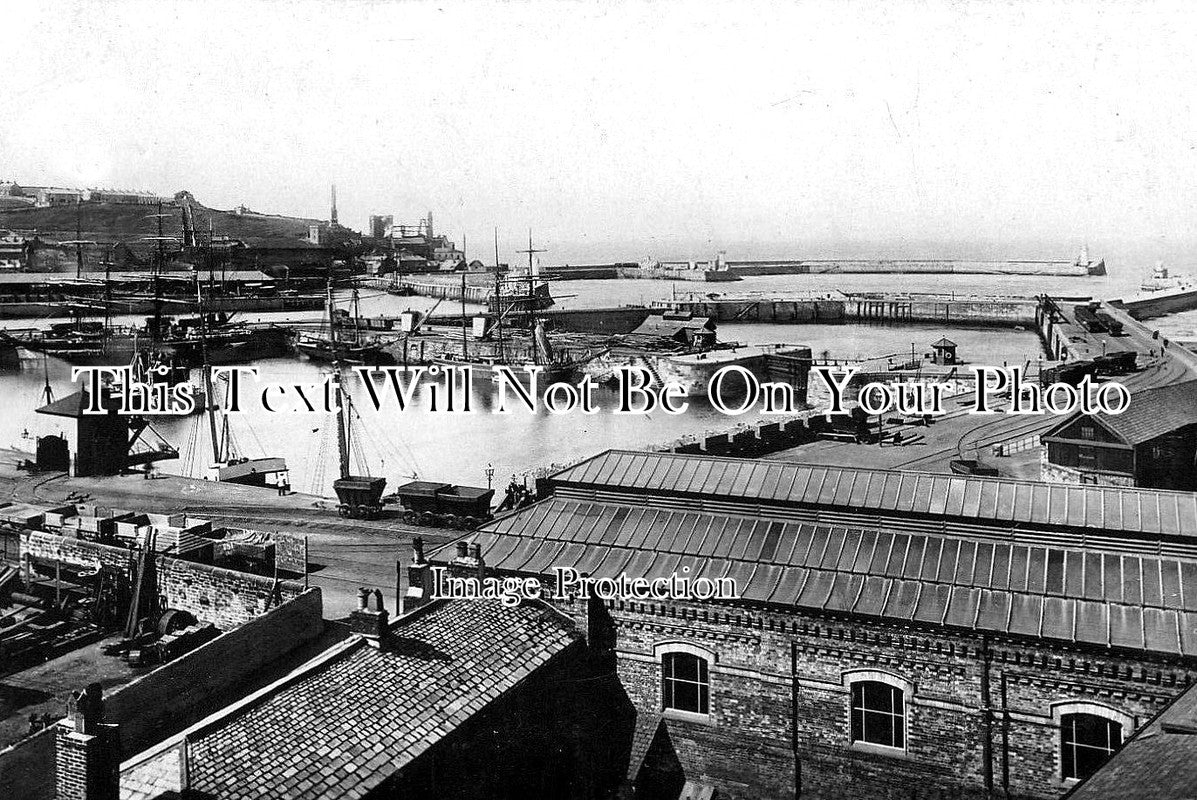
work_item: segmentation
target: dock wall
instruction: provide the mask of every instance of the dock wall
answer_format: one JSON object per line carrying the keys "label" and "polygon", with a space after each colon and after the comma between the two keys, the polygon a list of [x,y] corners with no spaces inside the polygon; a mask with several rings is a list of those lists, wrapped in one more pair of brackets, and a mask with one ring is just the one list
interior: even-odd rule
{"label": "dock wall", "polygon": [[808,260],[772,261],[727,261],[728,270],[743,276],[818,274],[971,274],[1069,276],[1082,277],[1093,274],[1104,274],[1104,263],[1086,265],[1065,261],[979,261],[957,260],[902,260],[881,259],[877,260]]}
{"label": "dock wall", "polygon": [[945,298],[915,295],[902,296],[847,295],[845,319],[850,321],[919,322],[952,323],[1009,326],[1034,324],[1036,319],[1036,302],[1034,298]]}
{"label": "dock wall", "polygon": [[847,320],[845,303],[839,299],[797,300],[747,299],[742,298],[722,300],[668,301],[653,304],[654,306],[711,318],[719,322],[733,322],[790,323],[795,324],[812,323],[842,322]]}
{"label": "dock wall", "polygon": [[741,276],[729,270],[701,269],[693,269],[685,268],[673,269],[665,267],[626,267],[620,266],[616,271],[617,278],[630,279],[649,279],[700,282],[724,282],[741,280]]}
{"label": "dock wall", "polygon": [[1178,313],[1197,309],[1197,288],[1191,291],[1174,293],[1158,293],[1161,296],[1139,295],[1123,300],[1111,301],[1111,305],[1121,306],[1134,318],[1138,320],[1146,320],[1173,313]]}

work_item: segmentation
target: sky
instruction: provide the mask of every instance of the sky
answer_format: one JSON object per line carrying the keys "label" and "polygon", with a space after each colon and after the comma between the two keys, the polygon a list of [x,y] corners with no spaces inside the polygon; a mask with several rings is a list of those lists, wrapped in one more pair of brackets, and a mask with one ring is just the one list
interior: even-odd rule
{"label": "sky", "polygon": [[109,2],[14,3],[4,8],[5,57],[0,100],[0,180],[192,192],[205,205],[327,218],[329,185],[337,183],[341,222],[363,230],[372,212],[415,223],[431,209],[440,229],[488,253],[496,226],[508,250],[531,229],[558,256],[608,242],[627,243],[637,258],[665,248],[701,250],[741,242],[869,242],[898,249],[964,242],[1052,242],[1069,251],[1082,242],[1191,243],[1197,196],[1197,5],[1138,2],[469,2]]}

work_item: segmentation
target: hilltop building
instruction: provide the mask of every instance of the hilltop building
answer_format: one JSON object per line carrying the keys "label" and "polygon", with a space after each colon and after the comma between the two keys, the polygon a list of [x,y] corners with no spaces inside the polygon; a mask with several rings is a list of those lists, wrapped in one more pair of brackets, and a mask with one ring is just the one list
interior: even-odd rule
{"label": "hilltop building", "polygon": [[387,232],[393,224],[393,215],[371,215],[369,218],[369,236],[376,239],[382,239],[387,236]]}
{"label": "hilltop building", "polygon": [[45,186],[23,186],[20,191],[24,196],[33,198],[35,207],[44,207],[75,204],[81,202],[87,197],[84,190]]}
{"label": "hilltop building", "polygon": [[153,206],[162,203],[170,203],[174,201],[173,197],[160,196],[151,192],[140,190],[90,189],[87,193],[86,201],[96,203],[109,203]]}
{"label": "hilltop building", "polygon": [[1075,413],[1041,435],[1041,476],[1046,482],[1111,486],[1130,486],[1197,491],[1197,380],[1134,392],[1128,408],[1120,415]]}
{"label": "hilltop building", "polygon": [[466,265],[464,254],[453,241],[434,232],[432,211],[416,225],[395,224],[392,217],[371,217],[372,233],[376,220],[386,220],[387,224],[383,230],[383,243],[387,251],[395,253],[399,272],[444,271],[465,269]]}
{"label": "hilltop building", "polygon": [[1049,800],[1095,772],[1108,755],[1193,682],[1197,667],[1197,498],[1193,494],[1128,488],[1067,487],[1012,480],[805,466],[781,462],[610,451],[544,479],[539,502],[490,524],[461,543],[499,575],[537,577],[550,588],[560,567],[594,579],[685,577],[736,582],[738,600],[600,598],[555,601],[585,630],[597,659],[608,658],[637,711],[638,750],[627,775],[642,797],[720,797],[996,797]]}

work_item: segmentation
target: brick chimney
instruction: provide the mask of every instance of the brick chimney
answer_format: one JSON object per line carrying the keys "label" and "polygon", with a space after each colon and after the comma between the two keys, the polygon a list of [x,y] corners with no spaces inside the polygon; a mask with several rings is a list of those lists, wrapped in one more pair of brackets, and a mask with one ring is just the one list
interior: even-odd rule
{"label": "brick chimney", "polygon": [[407,568],[408,584],[403,600],[401,613],[406,614],[428,603],[432,592],[431,577],[429,566],[424,555],[422,537],[417,536],[413,540],[413,559],[411,565]]}
{"label": "brick chimney", "polygon": [[[389,615],[384,605],[382,592],[377,589],[372,590],[362,586],[359,590],[359,607],[350,615],[349,624],[352,631],[363,636],[374,646],[381,646],[386,638],[389,626]],[[371,605],[377,606],[371,609]]]}
{"label": "brick chimney", "polygon": [[117,726],[103,723],[102,686],[98,683],[92,683],[83,691],[73,695],[68,701],[68,716],[57,724],[55,736],[56,753],[56,770],[55,779],[57,800],[118,800],[120,793],[120,745]]}
{"label": "brick chimney", "polygon": [[480,544],[475,543],[457,542],[457,553],[449,565],[449,572],[455,576],[477,578],[480,582],[485,576],[485,564],[481,552]]}

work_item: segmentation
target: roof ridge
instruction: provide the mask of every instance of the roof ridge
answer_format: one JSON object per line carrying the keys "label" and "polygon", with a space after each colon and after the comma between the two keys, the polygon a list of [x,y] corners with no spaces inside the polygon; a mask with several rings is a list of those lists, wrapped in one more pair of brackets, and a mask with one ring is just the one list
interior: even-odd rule
{"label": "roof ridge", "polygon": [[1095,489],[1110,489],[1144,495],[1181,495],[1192,498],[1194,493],[1181,490],[1147,488],[1143,487],[1111,487],[1046,483],[1042,481],[1001,476],[963,475],[915,470],[907,470],[820,464],[762,458],[746,458],[700,454],[630,450],[612,448],[550,475],[545,479],[553,481],[563,474],[602,457],[613,455],[636,455],[660,458],[711,461],[730,463],[813,469],[842,472],[882,474],[955,480],[982,481],[994,484],[1035,486],[1039,487],[1077,489],[1087,491]]}
{"label": "roof ridge", "polygon": [[119,771],[123,772],[171,749],[194,734],[206,731],[229,718],[239,716],[247,710],[331,662],[343,657],[360,648],[366,641],[364,637],[354,634],[304,663],[281,678],[202,719],[190,726],[146,750],[131,757],[121,763]]}

